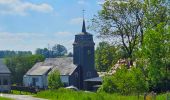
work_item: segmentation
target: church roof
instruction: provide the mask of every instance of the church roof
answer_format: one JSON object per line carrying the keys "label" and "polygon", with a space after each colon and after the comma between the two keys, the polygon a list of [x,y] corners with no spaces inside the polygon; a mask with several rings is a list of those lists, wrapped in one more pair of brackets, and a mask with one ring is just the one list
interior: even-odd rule
{"label": "church roof", "polygon": [[0,58],[0,74],[10,74],[11,72],[10,71],[4,63],[2,58],[1,60]]}
{"label": "church roof", "polygon": [[44,67],[43,62],[39,62],[35,64],[26,74],[27,75],[43,75],[48,72],[48,71],[52,69],[53,66],[45,66]]}
{"label": "church roof", "polygon": [[66,57],[62,58],[48,58],[43,62],[36,63],[26,74],[27,75],[43,75],[49,72],[49,71],[57,69],[60,73],[60,75],[71,75],[77,67],[77,66],[73,64],[73,58],[71,57]]}

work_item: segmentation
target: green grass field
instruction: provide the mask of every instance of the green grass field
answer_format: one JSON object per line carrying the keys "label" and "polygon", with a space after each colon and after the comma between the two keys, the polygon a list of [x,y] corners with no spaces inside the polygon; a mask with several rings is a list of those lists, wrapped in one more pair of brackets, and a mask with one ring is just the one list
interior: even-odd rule
{"label": "green grass field", "polygon": [[[116,94],[99,93],[88,92],[78,91],[77,93],[77,91],[62,89],[58,89],[60,90],[55,90],[51,91],[53,90],[42,91],[35,95],[37,97],[49,99],[49,100],[144,100],[144,99],[143,95],[139,96],[139,99],[138,98],[138,96],[124,96]],[[164,95],[158,95],[156,98],[156,100],[166,100],[166,94],[162,94]]]}
{"label": "green grass field", "polygon": [[0,96],[0,100],[12,100],[12,99],[1,97]]}

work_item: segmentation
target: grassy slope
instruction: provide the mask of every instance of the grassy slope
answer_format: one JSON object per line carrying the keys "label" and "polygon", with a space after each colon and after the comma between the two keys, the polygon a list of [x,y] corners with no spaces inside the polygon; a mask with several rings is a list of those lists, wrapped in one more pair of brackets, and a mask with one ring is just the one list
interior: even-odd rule
{"label": "grassy slope", "polygon": [[0,96],[0,100],[12,100],[12,99],[1,97]]}
{"label": "grassy slope", "polygon": [[[143,99],[143,95],[142,97],[141,95],[139,99],[138,98],[137,96],[124,96],[116,94],[113,94],[99,93],[86,92],[80,91],[76,92],[76,91],[61,89],[57,90],[50,91],[50,90],[40,92],[35,96],[37,97],[44,98],[52,100],[145,100]],[[166,99],[166,94],[161,94],[163,95],[158,95],[156,98],[156,100],[166,100],[165,97]]]}
{"label": "grassy slope", "polygon": [[[112,94],[100,93],[85,92],[81,91],[77,92],[75,91],[69,90],[59,89],[61,90],[57,90],[49,91],[51,90],[39,92],[36,96],[42,98],[44,98],[52,100],[138,100],[138,97],[136,96],[123,96],[115,94],[110,95]],[[139,100],[143,100],[143,96],[142,98],[141,96]]]}

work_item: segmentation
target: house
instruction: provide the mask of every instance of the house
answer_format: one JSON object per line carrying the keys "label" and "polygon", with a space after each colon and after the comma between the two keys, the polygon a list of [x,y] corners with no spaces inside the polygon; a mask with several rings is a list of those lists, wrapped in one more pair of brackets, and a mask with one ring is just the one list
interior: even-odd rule
{"label": "house", "polygon": [[[25,86],[36,86],[42,88],[47,88],[48,85],[47,80],[48,74],[49,74],[51,70],[55,70],[55,69],[59,70],[61,76],[61,80],[64,84],[66,86],[74,86],[80,89],[92,89],[93,86],[89,86],[87,87],[88,82],[90,81],[93,83],[94,82],[90,80],[92,80],[98,77],[97,71],[95,70],[94,55],[94,48],[95,44],[93,40],[93,35],[87,32],[86,31],[85,21],[83,20],[82,32],[76,35],[75,36],[75,40],[73,44],[73,57],[55,58],[48,58],[43,62],[39,62],[34,65],[24,76],[23,78],[23,82]],[[97,84],[92,84],[92,85],[96,85]]]}
{"label": "house", "polygon": [[4,64],[2,59],[0,59],[0,92],[10,92],[11,88],[11,81],[10,76],[11,72],[10,71],[5,64]]}
{"label": "house", "polygon": [[78,76],[77,78],[79,72],[78,71],[78,66],[74,65],[73,62],[73,58],[71,57],[66,57],[62,58],[48,58],[43,62],[39,62],[34,65],[24,76],[23,81],[25,82],[23,82],[25,86],[35,86],[41,88],[46,88],[48,87],[47,78],[49,73],[53,70],[57,69],[60,73],[61,77],[60,75],[61,80],[64,84],[66,86],[72,85],[77,86],[77,83],[76,85],[78,78]]}

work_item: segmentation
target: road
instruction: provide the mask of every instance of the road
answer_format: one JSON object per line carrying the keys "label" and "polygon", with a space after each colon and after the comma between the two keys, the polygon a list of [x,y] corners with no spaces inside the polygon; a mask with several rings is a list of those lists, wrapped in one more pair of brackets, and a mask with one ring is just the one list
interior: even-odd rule
{"label": "road", "polygon": [[21,95],[7,94],[0,94],[1,97],[5,97],[14,99],[15,100],[48,100],[46,99],[36,98],[30,95]]}

